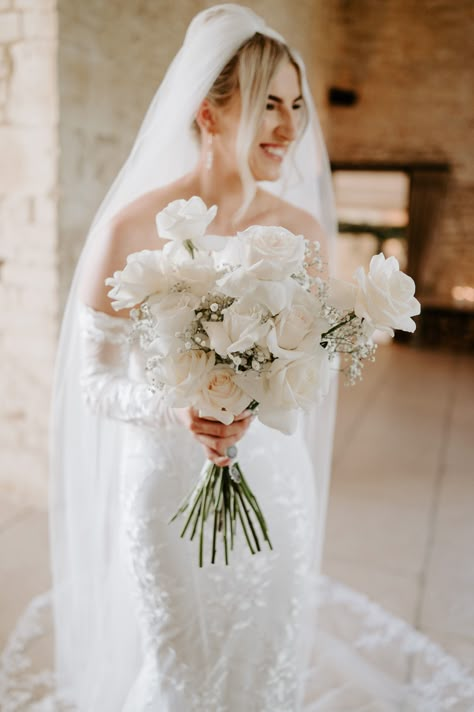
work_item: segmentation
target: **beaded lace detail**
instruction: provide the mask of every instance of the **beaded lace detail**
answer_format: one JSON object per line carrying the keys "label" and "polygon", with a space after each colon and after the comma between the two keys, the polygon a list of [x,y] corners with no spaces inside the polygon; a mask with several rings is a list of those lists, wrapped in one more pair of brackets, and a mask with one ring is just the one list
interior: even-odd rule
{"label": "beaded lace detail", "polygon": [[[128,344],[128,322],[84,308],[82,318],[83,335],[91,347],[87,386],[103,412],[126,421],[120,477],[121,532],[117,532],[130,589],[140,648],[138,673],[118,712],[322,712],[468,712],[474,708],[474,680],[460,664],[416,630],[358,593],[312,572],[314,524],[318,512],[312,468],[299,435],[289,438],[254,422],[239,446],[239,461],[261,503],[274,547],[252,556],[243,542],[237,540],[229,568],[221,561],[198,569],[196,543],[181,539],[177,525],[167,521],[198,476],[204,460],[201,447],[184,428],[149,427],[150,422],[156,423],[156,412],[144,412],[130,373],[139,374],[140,363]],[[51,633],[49,592],[33,600],[19,621],[2,654],[0,673],[0,696],[3,712],[64,712],[74,709],[56,689],[51,663],[44,651],[35,662],[35,646]],[[101,356],[107,348],[106,366]]]}

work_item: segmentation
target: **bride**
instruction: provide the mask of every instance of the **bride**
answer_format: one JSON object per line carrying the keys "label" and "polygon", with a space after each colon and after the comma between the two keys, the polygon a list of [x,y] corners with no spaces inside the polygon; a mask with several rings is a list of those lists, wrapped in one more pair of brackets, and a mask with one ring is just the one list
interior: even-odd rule
{"label": "bride", "polygon": [[[285,436],[262,425],[245,412],[229,427],[201,417],[192,409],[169,409],[146,387],[143,357],[129,339],[129,314],[113,312],[104,280],[123,267],[129,253],[162,247],[154,216],[172,201],[196,196],[219,209],[209,232],[228,237],[252,224],[279,225],[321,243],[329,263],[336,232],[328,161],[300,57],[256,15],[242,6],[229,4],[212,7],[196,16],[148,112],[130,156],[94,220],[76,274],[63,323],[55,389],[51,523],[57,695],[82,712],[328,712],[461,709],[473,690],[459,666],[420,635],[359,596],[319,576],[334,415],[335,387],[325,402],[302,420],[294,436]],[[195,549],[168,520],[195,480],[206,458],[220,465],[228,464],[227,448],[239,442],[239,459],[264,510],[274,549],[252,556],[243,545],[236,548],[229,567],[220,562],[198,569]]]}

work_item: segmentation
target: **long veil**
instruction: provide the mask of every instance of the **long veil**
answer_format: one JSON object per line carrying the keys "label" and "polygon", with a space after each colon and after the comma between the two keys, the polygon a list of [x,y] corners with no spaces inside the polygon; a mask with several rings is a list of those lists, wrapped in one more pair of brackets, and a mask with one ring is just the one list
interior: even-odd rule
{"label": "long veil", "polygon": [[[171,182],[192,169],[198,158],[198,144],[192,130],[192,123],[198,107],[222,69],[243,43],[258,31],[284,41],[253,12],[241,6],[228,4],[213,7],[199,14],[190,25],[183,44],[152,101],[130,154],[103,202],[92,224],[72,285],[62,325],[55,382],[52,438],[52,470],[50,514],[55,632],[56,670],[60,688],[88,709],[119,709],[123,693],[134,674],[139,655],[137,635],[131,614],[126,581],[121,580],[120,543],[117,539],[121,452],[121,424],[88,413],[82,402],[77,381],[79,342],[76,313],[78,284],[83,264],[100,245],[102,233],[109,220],[126,204],[145,192]],[[304,64],[295,53],[301,70],[302,90],[309,113],[308,125],[279,183],[264,185],[286,200],[307,210],[320,221],[331,245],[335,237],[335,219],[329,166],[321,131],[306,80]],[[308,444],[315,458],[317,487],[322,504],[317,541],[322,542],[336,397],[335,386],[330,396],[310,417]],[[116,702],[99,700],[100,689],[116,696]]]}

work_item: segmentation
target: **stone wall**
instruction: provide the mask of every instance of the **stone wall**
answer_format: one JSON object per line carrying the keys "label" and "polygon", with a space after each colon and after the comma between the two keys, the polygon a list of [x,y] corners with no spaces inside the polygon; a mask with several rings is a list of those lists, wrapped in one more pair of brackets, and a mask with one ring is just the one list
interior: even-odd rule
{"label": "stone wall", "polygon": [[58,317],[57,310],[57,89],[56,67],[57,21],[55,0],[0,0],[0,306],[0,347],[2,355],[0,374],[0,485],[15,489],[21,497],[35,501],[45,501],[47,474],[47,422]]}
{"label": "stone wall", "polygon": [[327,133],[331,158],[336,161],[395,163],[448,163],[451,168],[450,184],[434,246],[424,264],[423,281],[425,296],[451,302],[451,288],[457,284],[474,284],[474,161],[474,133],[472,129],[472,89],[474,82],[473,8],[471,0],[383,0],[334,0],[320,5],[320,23],[325,29],[325,76],[328,84],[356,90],[360,100],[353,108],[332,107],[327,110]]}

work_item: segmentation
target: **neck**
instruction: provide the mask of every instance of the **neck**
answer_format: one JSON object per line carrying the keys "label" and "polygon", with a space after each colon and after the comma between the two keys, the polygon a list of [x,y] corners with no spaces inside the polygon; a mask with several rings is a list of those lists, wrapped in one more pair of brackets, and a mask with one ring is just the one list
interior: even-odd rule
{"label": "neck", "polygon": [[207,169],[205,158],[201,157],[195,175],[200,196],[208,206],[218,205],[218,213],[211,229],[220,234],[226,234],[235,230],[235,216],[242,205],[244,198],[244,193],[240,174],[234,169],[230,169],[219,160],[219,156],[215,154],[212,167]]}

